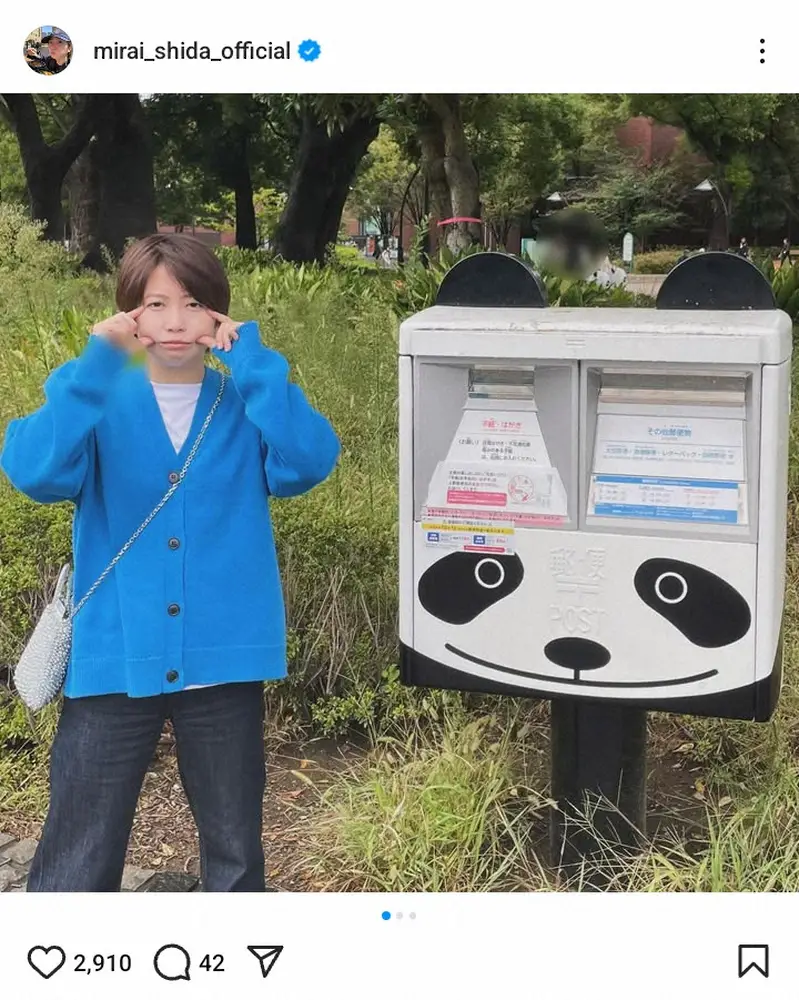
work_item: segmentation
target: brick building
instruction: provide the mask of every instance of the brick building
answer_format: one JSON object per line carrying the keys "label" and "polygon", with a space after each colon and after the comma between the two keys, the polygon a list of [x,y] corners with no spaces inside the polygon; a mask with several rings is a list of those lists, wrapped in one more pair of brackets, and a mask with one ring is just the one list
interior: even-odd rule
{"label": "brick building", "polygon": [[[637,149],[639,153],[639,162],[642,167],[649,167],[656,163],[667,162],[673,154],[684,133],[677,127],[656,122],[652,119],[642,115],[631,119],[618,129],[616,134],[620,147],[628,149]],[[701,162],[702,157],[696,157],[697,162]]]}

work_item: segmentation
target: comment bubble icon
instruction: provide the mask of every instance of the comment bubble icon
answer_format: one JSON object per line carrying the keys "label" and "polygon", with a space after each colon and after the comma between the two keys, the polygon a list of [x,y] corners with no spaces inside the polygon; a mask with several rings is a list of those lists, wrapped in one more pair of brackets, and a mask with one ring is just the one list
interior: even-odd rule
{"label": "comment bubble icon", "polygon": [[180,945],[170,944],[161,947],[156,953],[153,960],[155,971],[161,979],[171,981],[190,980],[190,968],[191,960],[188,951]]}

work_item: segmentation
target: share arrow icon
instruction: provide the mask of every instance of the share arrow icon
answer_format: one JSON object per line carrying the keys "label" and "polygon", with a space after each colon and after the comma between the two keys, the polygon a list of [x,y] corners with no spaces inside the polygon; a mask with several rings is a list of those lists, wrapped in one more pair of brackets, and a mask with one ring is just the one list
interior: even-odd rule
{"label": "share arrow icon", "polygon": [[258,959],[260,965],[263,978],[267,977],[281,953],[284,947],[283,945],[278,945],[274,946],[248,946],[248,951]]}

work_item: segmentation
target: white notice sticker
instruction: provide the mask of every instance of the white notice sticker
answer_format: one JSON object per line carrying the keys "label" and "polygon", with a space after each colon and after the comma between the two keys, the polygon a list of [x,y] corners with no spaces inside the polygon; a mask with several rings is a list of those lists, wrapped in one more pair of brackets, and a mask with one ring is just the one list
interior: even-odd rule
{"label": "white notice sticker", "polygon": [[553,468],[483,462],[466,463],[444,462],[439,464],[433,477],[427,501],[428,507],[473,508],[484,508],[525,514],[564,517],[568,514],[566,493],[557,470]]}
{"label": "white notice sticker", "polygon": [[529,464],[550,467],[550,460],[540,427],[537,414],[534,409],[500,410],[472,409],[466,408],[446,458],[453,462],[496,462]]}
{"label": "white notice sticker", "polygon": [[738,419],[666,417],[648,417],[644,415],[599,414],[598,418],[593,472],[598,475],[623,475],[686,479],[691,478],[742,482],[746,481],[743,421]]}

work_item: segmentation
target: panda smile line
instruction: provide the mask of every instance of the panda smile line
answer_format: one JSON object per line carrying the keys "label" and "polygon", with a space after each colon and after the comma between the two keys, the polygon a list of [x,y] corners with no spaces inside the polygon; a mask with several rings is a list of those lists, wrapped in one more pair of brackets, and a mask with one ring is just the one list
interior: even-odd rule
{"label": "panda smile line", "polygon": [[[620,682],[616,681],[588,681],[579,677],[571,678],[559,678],[551,675],[529,672],[507,667],[480,658],[465,652],[448,643],[444,648],[460,657],[473,663],[509,674],[546,682],[581,687],[610,688],[655,688],[676,686],[693,683],[713,677],[718,674],[718,670],[714,669],[682,678],[673,678],[665,680]],[[579,669],[574,672],[580,674]]]}

